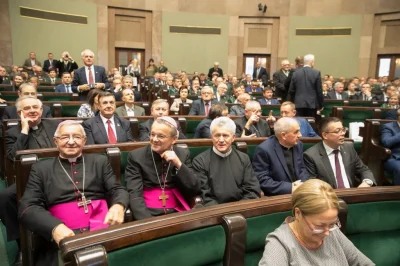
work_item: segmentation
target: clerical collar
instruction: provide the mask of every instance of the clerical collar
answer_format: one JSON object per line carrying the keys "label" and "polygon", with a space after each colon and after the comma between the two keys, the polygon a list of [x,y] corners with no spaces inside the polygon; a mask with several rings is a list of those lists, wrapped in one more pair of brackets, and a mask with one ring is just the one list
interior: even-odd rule
{"label": "clerical collar", "polygon": [[63,160],[67,160],[71,163],[76,163],[77,160],[81,158],[82,158],[82,154],[80,154],[76,157],[72,158],[64,158],[60,155],[59,157]]}
{"label": "clerical collar", "polygon": [[34,126],[33,128],[32,126],[32,130],[36,131],[37,129],[38,131],[38,126]]}
{"label": "clerical collar", "polygon": [[292,148],[290,147],[286,147],[281,144],[280,143],[281,148],[285,151],[288,151]]}
{"label": "clerical collar", "polygon": [[215,148],[215,146],[213,146],[213,149],[214,153],[223,158],[224,158],[228,157],[231,153],[232,152],[232,148],[230,148],[230,150],[228,152],[224,153],[222,153]]}

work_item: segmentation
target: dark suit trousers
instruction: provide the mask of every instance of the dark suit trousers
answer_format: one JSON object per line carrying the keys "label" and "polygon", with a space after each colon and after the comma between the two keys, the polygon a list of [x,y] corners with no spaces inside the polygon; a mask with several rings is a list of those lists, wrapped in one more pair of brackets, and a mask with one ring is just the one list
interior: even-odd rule
{"label": "dark suit trousers", "polygon": [[7,236],[7,240],[10,241],[16,240],[20,238],[19,231],[18,214],[17,203],[17,199],[16,186],[17,185],[13,184],[0,192],[0,218],[6,228]]}
{"label": "dark suit trousers", "polygon": [[315,118],[317,114],[317,109],[301,108],[296,108],[296,116],[303,117],[313,117]]}

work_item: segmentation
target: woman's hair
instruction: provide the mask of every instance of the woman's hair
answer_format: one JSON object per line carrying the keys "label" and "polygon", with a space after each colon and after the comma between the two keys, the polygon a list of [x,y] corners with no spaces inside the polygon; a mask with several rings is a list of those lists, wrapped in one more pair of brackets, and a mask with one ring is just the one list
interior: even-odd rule
{"label": "woman's hair", "polygon": [[179,92],[180,94],[182,90],[187,90],[188,92],[188,87],[187,87],[183,85],[182,85],[180,89],[179,88]]}
{"label": "woman's hair", "polygon": [[152,58],[150,58],[148,64],[149,67],[150,65],[151,62],[154,63],[154,59]]}
{"label": "woman's hair", "polygon": [[94,104],[95,104],[95,100],[96,96],[100,94],[103,91],[98,89],[97,89],[94,89],[90,90],[87,96],[88,98],[88,103],[90,106],[93,112],[95,111]]}
{"label": "woman's hair", "polygon": [[327,183],[321,180],[317,179],[310,179],[301,185],[293,192],[291,202],[292,200],[292,212],[295,217],[295,208],[300,209],[303,215],[306,216],[316,215],[324,212],[329,209],[334,208],[339,210],[339,203],[336,194],[331,186]]}

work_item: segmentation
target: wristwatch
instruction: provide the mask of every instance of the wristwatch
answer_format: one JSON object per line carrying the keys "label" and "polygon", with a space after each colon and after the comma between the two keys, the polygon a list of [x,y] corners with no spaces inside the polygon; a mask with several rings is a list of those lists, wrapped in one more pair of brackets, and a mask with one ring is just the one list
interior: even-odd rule
{"label": "wristwatch", "polygon": [[368,185],[373,186],[373,181],[369,179],[365,179],[362,181],[368,184]]}

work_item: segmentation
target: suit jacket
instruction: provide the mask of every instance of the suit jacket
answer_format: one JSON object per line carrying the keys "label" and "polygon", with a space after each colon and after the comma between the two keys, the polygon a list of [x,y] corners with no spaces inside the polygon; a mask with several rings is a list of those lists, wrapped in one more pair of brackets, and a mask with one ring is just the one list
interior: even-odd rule
{"label": "suit jacket", "polygon": [[[174,100],[174,101],[171,106],[170,109],[170,111],[175,112],[179,112],[179,106],[182,102],[183,101],[179,98],[175,99]],[[193,103],[193,100],[189,99],[186,99],[186,103],[191,104]]]}
{"label": "suit jacket", "polygon": [[[306,166],[308,172],[311,178],[317,178],[322,180],[330,184],[333,188],[337,188],[337,182],[331,165],[327,154],[322,141],[321,142],[308,149],[304,154],[304,162]],[[369,179],[375,183],[375,180],[373,174],[369,168],[362,162],[354,148],[354,144],[350,142],[345,142],[340,148],[342,159],[350,187],[356,187],[362,182],[356,181],[356,176],[361,177],[361,181],[365,179]]]}
{"label": "suit jacket", "polygon": [[[330,91],[327,94],[327,98],[330,99],[338,100],[337,98],[336,91],[334,90]],[[342,95],[342,100],[349,100],[348,94],[343,92]]]}
{"label": "suit jacket", "polygon": [[245,114],[245,110],[240,104],[236,104],[231,107],[229,115],[230,114],[232,116],[244,116]]}
{"label": "suit jacket", "polygon": [[[259,181],[262,190],[266,196],[271,196],[285,194],[291,194],[292,190],[292,182],[282,149],[277,138],[275,136],[271,136],[256,148],[253,159],[253,167]],[[303,145],[301,141],[298,141],[298,144],[292,147],[293,153],[293,160],[295,179],[303,182],[310,178],[303,161]]]}
{"label": "suit jacket", "polygon": [[[139,141],[149,141],[149,135],[151,132],[151,127],[154,121],[154,118],[152,118],[140,124],[139,125]],[[179,135],[178,139],[186,139],[186,137],[182,131],[180,124],[177,122],[178,127]]]}
{"label": "suit jacket", "polygon": [[[189,115],[206,115],[205,111],[204,102],[202,99],[197,99],[199,100],[194,100],[192,104],[191,111],[190,109]],[[213,104],[217,103],[218,102],[214,99],[213,98],[210,102],[210,109]]]}
{"label": "suit jacket", "polygon": [[195,139],[200,138],[211,138],[210,131],[210,127],[211,123],[213,120],[209,118],[205,118],[200,122],[196,128],[195,133],[193,138]]}
{"label": "suit jacket", "polygon": [[269,74],[265,68],[263,67],[261,67],[258,76],[257,73],[257,68],[254,68],[253,71],[253,76],[252,74],[253,79],[263,80],[262,81],[263,85],[266,86],[269,78]]}
{"label": "suit jacket", "polygon": [[[116,107],[115,113],[119,116],[121,117],[128,116],[127,111],[125,107],[125,105],[124,105],[117,108]],[[134,112],[135,116],[145,116],[145,112],[144,108],[140,107],[141,106],[134,105]]]}
{"label": "suit jacket", "polygon": [[[24,69],[27,70],[28,70],[28,66],[29,67],[32,67],[31,60],[30,58],[29,58],[25,60],[23,66]],[[41,66],[41,63],[36,59],[35,58],[35,63],[37,66]],[[29,71],[33,71],[31,70],[29,70]]]}
{"label": "suit jacket", "polygon": [[[66,93],[67,93],[65,84],[60,84],[56,86],[55,91],[55,92]],[[72,91],[72,84],[70,84],[70,87]]]}
{"label": "suit jacket", "polygon": [[214,68],[215,67],[213,67],[209,69],[208,76],[210,79],[211,81],[212,77],[212,73],[217,72],[219,73],[219,77],[223,77],[223,70],[220,68],[219,67],[216,71]]}
{"label": "suit jacket", "polygon": [[242,117],[235,120],[234,120],[236,127],[236,137],[241,137],[244,128],[245,132],[246,137],[247,136],[252,134],[256,134],[257,137],[267,137],[271,135],[271,130],[268,124],[264,119],[260,118],[258,122],[255,124],[253,124],[249,131],[247,128],[246,130],[245,126],[248,120],[245,116]]}
{"label": "suit jacket", "polygon": [[297,69],[294,73],[291,81],[289,91],[288,100],[293,102],[296,106],[296,108],[319,109],[323,107],[324,102],[323,98],[322,89],[321,76],[320,71],[314,69],[310,67],[303,67]]}
{"label": "suit jacket", "polygon": [[63,60],[58,60],[56,63],[56,67],[58,70],[58,75],[61,79],[63,73],[65,72],[69,72],[70,73],[75,70],[78,69],[78,66],[76,62],[72,61],[67,61],[69,62],[65,65]]}
{"label": "suit jacket", "polygon": [[[40,148],[34,139],[30,137],[30,134],[26,135],[27,134],[21,134],[21,129],[20,125],[9,128],[6,132],[5,137],[7,156],[10,160],[14,160],[17,151],[31,149],[35,149]],[[62,121],[58,120],[42,120],[41,122],[51,145],[51,147],[56,147],[52,139],[54,135],[58,125]]]}
{"label": "suit jacket", "polygon": [[384,147],[391,149],[391,158],[398,160],[400,159],[400,128],[397,121],[383,124],[381,127],[381,142]]}
{"label": "suit jacket", "polygon": [[319,136],[313,129],[310,124],[306,119],[299,117],[294,117],[298,122],[300,126],[300,132],[303,138],[304,137],[319,137]]}
{"label": "suit jacket", "polygon": [[263,105],[270,104],[280,104],[280,102],[276,99],[272,98],[274,99],[270,99],[270,103],[267,103],[267,100],[264,98],[260,99],[259,98],[258,102]]}
{"label": "suit jacket", "polygon": [[[357,100],[364,100],[364,95],[366,94],[360,93],[357,95],[357,99],[355,96],[354,99]],[[373,94],[371,94],[371,99],[369,100],[365,100],[368,101],[372,101],[376,100],[377,95]]]}
{"label": "suit jacket", "polygon": [[[82,125],[86,133],[87,138],[86,145],[95,144],[108,144],[109,142],[106,128],[99,114],[94,117],[84,121]],[[131,132],[130,125],[129,121],[123,118],[119,117],[115,115],[113,117],[115,125],[117,141],[118,143],[127,142],[133,141],[132,133]]]}
{"label": "suit jacket", "polygon": [[57,71],[57,60],[54,60],[54,58],[50,64],[50,60],[48,59],[46,60],[45,60],[43,65],[43,69],[45,72],[49,72],[49,68],[51,67],[55,70]]}
{"label": "suit jacket", "polygon": [[[122,91],[123,89],[117,92],[114,91],[114,89],[110,88],[107,90],[114,94],[116,102],[117,101],[122,101]],[[138,91],[133,91],[134,95],[134,102],[138,102],[142,101],[141,97],[141,93]]]}
{"label": "suit jacket", "polygon": [[286,88],[285,87],[285,82],[288,77],[285,74],[282,70],[276,71],[273,75],[273,79],[275,86],[275,96],[277,97],[281,97],[284,101],[286,98],[288,89]]}
{"label": "suit jacket", "polygon": [[[88,84],[88,81],[86,75],[85,67],[81,67],[74,72],[74,78],[72,82],[72,91],[76,93],[79,93],[79,100],[82,101],[86,101],[87,97],[88,91],[80,92],[78,90],[78,86]],[[94,79],[95,83],[104,83],[105,85],[105,89],[109,88],[108,78],[107,77],[106,73],[105,68],[101,66],[93,65],[95,74]]]}
{"label": "suit jacket", "polygon": [[384,119],[387,120],[397,120],[397,109],[393,109],[395,110],[386,111],[388,112],[384,113]]}
{"label": "suit jacket", "polygon": [[[251,87],[252,86],[248,87],[245,89],[246,93],[248,93],[252,92],[252,88]],[[263,89],[261,87],[257,87],[256,90],[257,93],[262,92],[263,92]]]}

